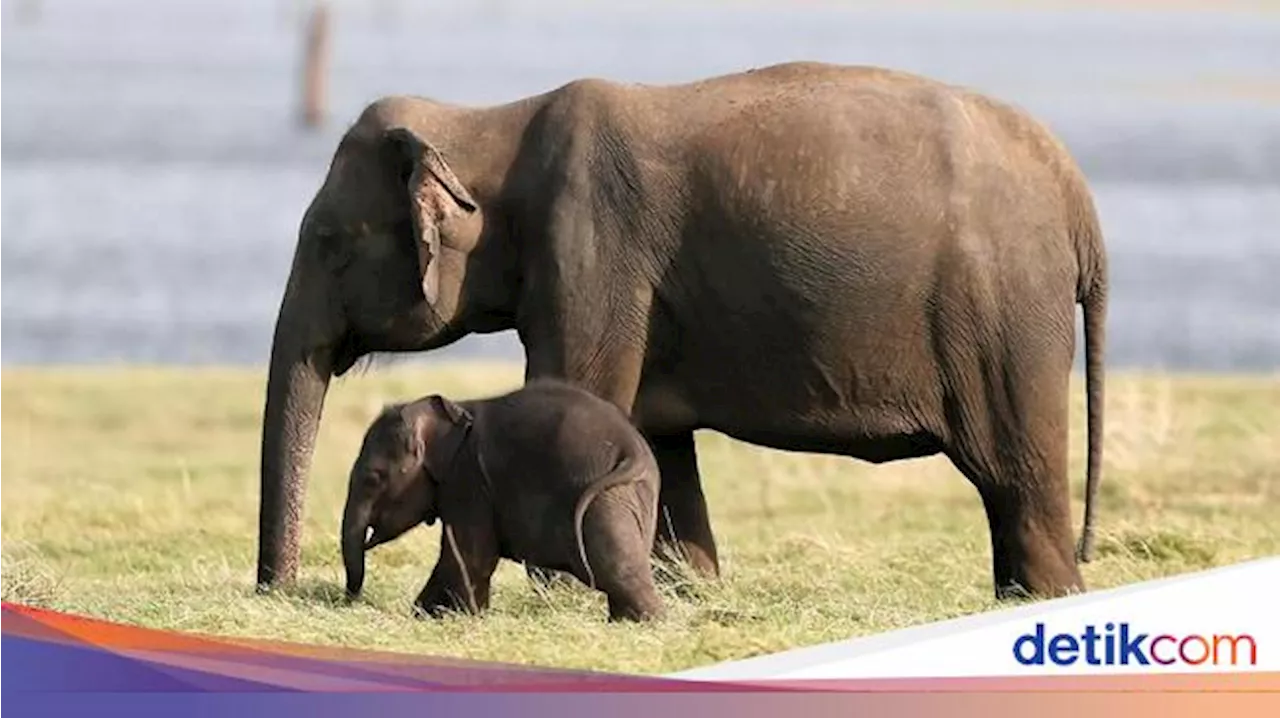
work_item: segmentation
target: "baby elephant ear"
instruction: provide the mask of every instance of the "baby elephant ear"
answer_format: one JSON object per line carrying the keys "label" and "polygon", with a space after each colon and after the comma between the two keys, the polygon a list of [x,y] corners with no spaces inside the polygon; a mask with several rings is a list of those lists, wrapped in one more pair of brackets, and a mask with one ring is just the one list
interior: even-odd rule
{"label": "baby elephant ear", "polygon": [[431,398],[431,403],[436,411],[447,418],[452,423],[459,426],[471,426],[473,419],[472,414],[456,403],[444,397],[436,395]]}

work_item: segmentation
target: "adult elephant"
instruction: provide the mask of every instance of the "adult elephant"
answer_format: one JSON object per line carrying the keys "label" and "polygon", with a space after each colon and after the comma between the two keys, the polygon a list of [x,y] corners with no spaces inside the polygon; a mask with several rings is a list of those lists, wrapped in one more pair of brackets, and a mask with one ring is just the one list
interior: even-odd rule
{"label": "adult elephant", "polygon": [[369,106],[341,140],[322,187],[305,214],[273,339],[262,442],[259,584],[290,580],[296,573],[304,489],[327,386],[368,352],[429,351],[471,334],[516,329],[527,354],[526,377],[553,376],[573,381],[627,409],[651,442],[661,469],[662,536],[704,574],[718,573],[717,553],[695,459],[694,430],[706,427],[760,446],[838,454],[878,463],[944,452],[979,490],[989,519],[997,593],[1059,594],[1084,588],[1073,549],[1067,470],[1069,377],[1075,348],[1075,303],[1083,304],[1088,404],[1087,500],[1081,551],[1087,555],[1100,462],[1103,336],[1106,298],[1105,254],[1092,200],[1081,173],[1059,142],[1026,114],[978,94],[885,69],[792,63],[680,85],[654,87],[585,79],[508,105],[469,109],[413,97],[386,97]]}

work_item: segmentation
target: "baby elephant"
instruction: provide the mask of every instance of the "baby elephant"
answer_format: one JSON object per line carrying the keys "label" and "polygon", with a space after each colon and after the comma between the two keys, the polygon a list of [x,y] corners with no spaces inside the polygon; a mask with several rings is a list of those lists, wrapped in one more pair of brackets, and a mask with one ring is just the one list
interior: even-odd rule
{"label": "baby elephant", "polygon": [[342,546],[349,597],[359,596],[364,578],[364,551],[398,537],[421,522],[432,525],[438,516],[443,524],[440,559],[414,605],[432,616],[447,608],[478,613],[489,606],[491,577],[501,556],[541,568],[567,572],[607,595],[610,620],[659,618],[665,611],[654,585],[650,555],[656,529],[659,476],[656,461],[644,439],[617,406],[561,381],[537,380],[512,393],[485,400],[453,402],[439,394],[385,409],[369,428],[350,476],[349,492],[342,524]]}

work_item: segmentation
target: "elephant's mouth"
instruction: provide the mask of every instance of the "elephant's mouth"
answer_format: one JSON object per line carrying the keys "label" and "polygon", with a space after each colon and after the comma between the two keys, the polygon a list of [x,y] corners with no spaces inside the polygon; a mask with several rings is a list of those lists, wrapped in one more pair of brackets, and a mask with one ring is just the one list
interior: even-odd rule
{"label": "elephant's mouth", "polygon": [[355,365],[364,353],[355,337],[349,334],[342,338],[334,348],[332,358],[332,372],[334,377],[341,377]]}
{"label": "elephant's mouth", "polygon": [[467,328],[442,323],[433,309],[429,309],[427,317],[424,321],[409,324],[414,328],[406,331],[390,329],[384,332],[374,333],[363,332],[359,334],[350,331],[333,347],[332,360],[332,376],[341,377],[367,357],[372,364],[376,353],[391,353],[425,351],[448,345],[468,334]]}
{"label": "elephant's mouth", "polygon": [[393,539],[397,536],[384,531],[381,531],[375,527],[369,527],[364,545],[364,551],[368,551]]}
{"label": "elephant's mouth", "polygon": [[[381,530],[376,526],[371,526],[367,528],[363,549],[367,551],[396,538],[399,534],[392,534],[385,531]],[[421,517],[421,523],[429,526],[433,526],[438,517],[434,511],[428,511]]]}

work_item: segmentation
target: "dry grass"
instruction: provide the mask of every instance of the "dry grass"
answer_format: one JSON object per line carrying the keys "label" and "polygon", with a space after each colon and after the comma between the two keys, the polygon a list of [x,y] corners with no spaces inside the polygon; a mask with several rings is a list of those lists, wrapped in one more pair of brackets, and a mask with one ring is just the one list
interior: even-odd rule
{"label": "dry grass", "polygon": [[[988,541],[982,508],[973,489],[941,458],[872,467],[843,459],[766,451],[707,433],[698,436],[706,487],[723,554],[724,580],[714,584],[673,581],[665,589],[672,617],[656,626],[608,625],[602,597],[575,585],[537,592],[514,564],[501,567],[490,616],[415,621],[408,606],[431,569],[438,531],[423,528],[371,554],[366,602],[343,606],[337,532],[346,473],[365,426],[383,403],[438,391],[466,398],[516,386],[521,372],[514,366],[395,367],[337,383],[329,397],[308,501],[301,585],[284,595],[258,597],[252,587],[256,534],[258,437],[264,376],[252,371],[155,369],[9,370],[3,372],[3,599],[156,627],[533,663],[642,672],[664,672],[992,609]],[[1109,386],[1107,457],[1102,493],[1099,560],[1083,568],[1092,588],[1106,587],[1280,553],[1280,440],[1280,378],[1271,377],[1195,377],[1112,373]],[[1073,412],[1072,494],[1082,493],[1082,402],[1078,387]]]}

